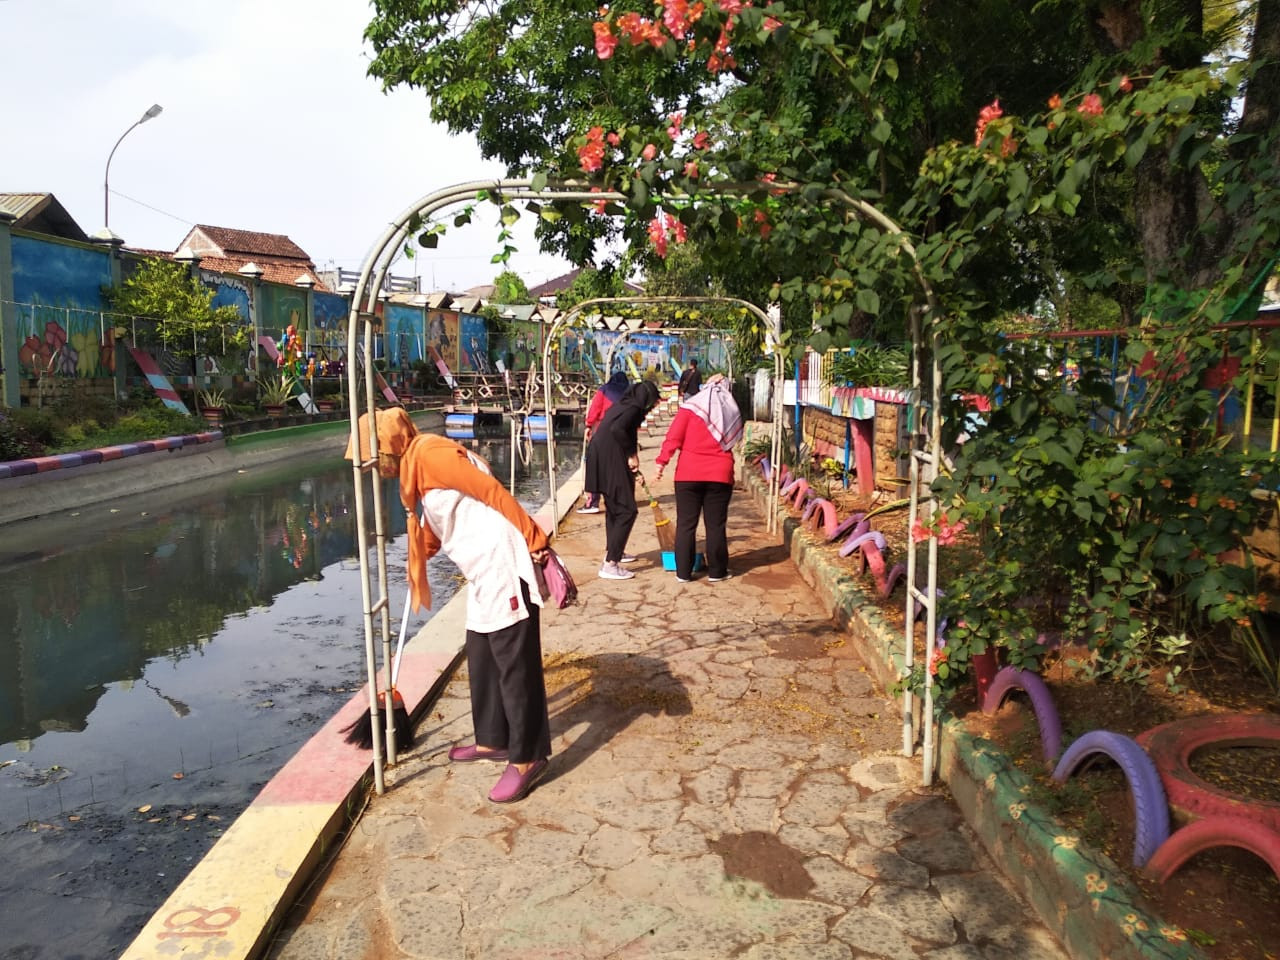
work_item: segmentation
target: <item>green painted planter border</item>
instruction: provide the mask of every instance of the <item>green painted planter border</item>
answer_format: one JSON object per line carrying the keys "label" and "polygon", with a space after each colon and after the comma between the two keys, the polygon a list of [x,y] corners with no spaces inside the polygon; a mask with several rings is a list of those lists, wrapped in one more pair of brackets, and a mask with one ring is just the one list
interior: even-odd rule
{"label": "green painted planter border", "polygon": [[[1180,931],[1139,906],[1140,892],[1111,859],[1084,846],[1047,812],[1031,803],[1032,783],[993,742],[972,735],[958,718],[947,716],[939,726],[939,777],[947,784],[963,815],[999,868],[1072,957],[1087,960],[1205,960],[1205,954]],[[768,502],[768,489],[757,469],[744,465],[744,485],[763,513],[776,512],[782,539],[802,575],[848,635],[882,689],[889,691],[904,673],[903,636],[883,618],[849,563],[838,556],[837,549],[808,533],[786,507]]]}

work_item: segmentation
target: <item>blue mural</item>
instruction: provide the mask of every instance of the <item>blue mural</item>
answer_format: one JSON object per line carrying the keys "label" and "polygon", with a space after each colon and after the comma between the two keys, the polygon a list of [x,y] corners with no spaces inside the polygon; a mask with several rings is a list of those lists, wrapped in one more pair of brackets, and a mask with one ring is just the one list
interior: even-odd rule
{"label": "blue mural", "polygon": [[28,375],[107,376],[114,370],[114,337],[110,331],[115,322],[105,313],[101,288],[112,284],[109,252],[57,240],[14,235],[12,239],[12,264],[20,365]]}
{"label": "blue mural", "polygon": [[491,374],[495,370],[488,356],[488,333],[485,319],[477,314],[461,313],[459,322],[460,360],[461,369]]}
{"label": "blue mural", "polygon": [[212,306],[217,307],[227,305],[235,306],[245,323],[250,322],[248,282],[242,278],[201,270],[200,279],[214,291]]}
{"label": "blue mural", "polygon": [[423,338],[424,324],[424,312],[421,308],[392,303],[385,304],[383,315],[384,331],[386,337],[388,365],[394,369],[408,370],[413,362],[424,358]]}

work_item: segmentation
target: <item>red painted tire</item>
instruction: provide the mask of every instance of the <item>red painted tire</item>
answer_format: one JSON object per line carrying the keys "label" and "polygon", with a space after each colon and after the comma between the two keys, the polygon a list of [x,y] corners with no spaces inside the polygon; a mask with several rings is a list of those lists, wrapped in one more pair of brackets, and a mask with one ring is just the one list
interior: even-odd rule
{"label": "red painted tire", "polygon": [[1231,713],[1218,716],[1193,717],[1158,726],[1139,735],[1137,739],[1155,762],[1171,806],[1178,812],[1191,817],[1241,817],[1261,824],[1280,834],[1280,803],[1244,799],[1206,782],[1191,770],[1189,760],[1196,751],[1213,746],[1265,746],[1280,749],[1280,717],[1270,714]]}
{"label": "red painted tire", "polygon": [[984,714],[996,713],[1008,693],[1018,690],[1024,691],[1030,700],[1040,733],[1045,761],[1053,764],[1061,753],[1061,720],[1050,692],[1040,676],[1033,672],[1009,666],[999,669],[986,694],[982,707]]}
{"label": "red painted tire", "polygon": [[1104,730],[1094,730],[1083,735],[1069,746],[1055,768],[1052,778],[1060,783],[1088,765],[1099,754],[1107,756],[1119,766],[1126,779],[1133,800],[1135,827],[1133,865],[1143,867],[1169,836],[1169,809],[1155,764],[1138,743],[1126,735]]}
{"label": "red painted tire", "polygon": [[1158,848],[1144,868],[1146,873],[1160,883],[1166,882],[1185,862],[1198,853],[1221,846],[1239,847],[1260,856],[1280,879],[1280,834],[1259,823],[1232,816],[1213,816],[1195,821],[1176,831]]}

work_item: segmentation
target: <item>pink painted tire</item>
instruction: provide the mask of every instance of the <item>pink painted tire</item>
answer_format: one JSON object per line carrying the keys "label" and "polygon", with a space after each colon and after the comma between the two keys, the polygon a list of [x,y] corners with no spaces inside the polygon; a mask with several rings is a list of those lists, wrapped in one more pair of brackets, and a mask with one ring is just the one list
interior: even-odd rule
{"label": "pink painted tire", "polygon": [[1008,694],[1020,690],[1026,693],[1031,703],[1041,736],[1044,758],[1047,763],[1055,763],[1061,751],[1061,720],[1050,692],[1040,676],[1033,672],[1009,666],[999,669],[986,694],[982,707],[984,714],[992,714],[997,711]]}
{"label": "pink painted tire", "polygon": [[1244,799],[1208,783],[1195,774],[1190,767],[1191,756],[1197,751],[1211,747],[1254,746],[1280,748],[1280,717],[1270,714],[1233,713],[1216,716],[1193,717],[1158,726],[1141,734],[1137,738],[1155,762],[1171,806],[1177,812],[1189,817],[1202,818],[1216,817],[1243,818],[1263,825],[1273,832],[1280,833],[1280,803]]}
{"label": "pink painted tire", "polygon": [[1262,824],[1232,816],[1213,816],[1195,821],[1173,832],[1152,856],[1144,868],[1146,873],[1162,885],[1189,859],[1199,853],[1222,846],[1233,846],[1252,852],[1265,860],[1276,875],[1280,879],[1280,834]]}

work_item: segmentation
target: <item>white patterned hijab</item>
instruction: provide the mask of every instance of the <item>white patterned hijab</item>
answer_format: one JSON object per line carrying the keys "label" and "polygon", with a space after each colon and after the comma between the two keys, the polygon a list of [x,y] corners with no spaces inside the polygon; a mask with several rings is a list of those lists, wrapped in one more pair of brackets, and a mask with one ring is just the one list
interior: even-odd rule
{"label": "white patterned hijab", "polygon": [[743,434],[743,423],[741,414],[726,380],[719,379],[703,386],[701,390],[682,404],[704,422],[712,436],[724,451],[730,451]]}

